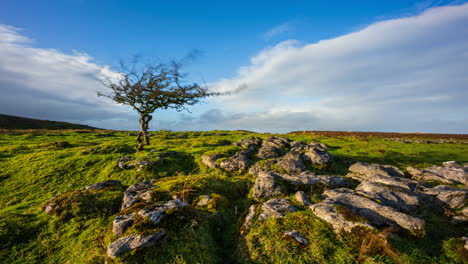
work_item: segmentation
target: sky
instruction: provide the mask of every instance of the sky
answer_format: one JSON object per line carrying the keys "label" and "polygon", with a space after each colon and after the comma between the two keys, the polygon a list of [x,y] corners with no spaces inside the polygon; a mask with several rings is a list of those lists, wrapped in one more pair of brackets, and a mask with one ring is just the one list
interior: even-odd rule
{"label": "sky", "polygon": [[116,104],[105,98],[96,96],[97,91],[106,91],[99,79],[113,75],[119,60],[129,60],[135,55],[154,61],[166,62],[173,59],[180,59],[197,49],[199,55],[185,69],[189,80],[205,85],[214,91],[229,91],[241,86],[248,87],[235,95],[212,98],[190,108],[190,112],[156,111],[149,129],[190,130],[239,129],[262,132],[286,132],[300,130],[374,131],[399,132],[468,133],[468,1],[429,0],[421,1],[398,0],[366,1],[154,1],[66,0],[54,1],[16,0],[0,2],[0,113],[35,118],[80,123],[103,128],[125,130],[138,130],[138,115],[129,107]]}

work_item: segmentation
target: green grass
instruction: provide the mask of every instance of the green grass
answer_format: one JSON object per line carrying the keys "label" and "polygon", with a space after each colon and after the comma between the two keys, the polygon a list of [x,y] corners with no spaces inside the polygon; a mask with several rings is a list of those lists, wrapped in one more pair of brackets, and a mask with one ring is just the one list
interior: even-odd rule
{"label": "green grass", "polygon": [[[255,177],[242,173],[229,173],[208,168],[201,164],[200,155],[218,153],[233,154],[240,148],[229,145],[239,139],[257,136],[263,139],[271,135],[235,131],[180,132],[160,131],[152,132],[151,143],[143,152],[134,153],[135,136],[127,136],[128,132],[106,131],[58,131],[52,132],[39,132],[0,134],[0,263],[113,263],[121,261],[128,263],[356,263],[361,245],[358,238],[337,236],[328,225],[304,208],[279,220],[269,220],[264,223],[255,222],[244,239],[238,235],[247,209],[253,202],[247,197]],[[134,183],[156,178],[154,200],[161,201],[168,200],[173,195],[178,195],[193,203],[199,195],[212,195],[217,199],[206,208],[193,207],[171,214],[157,227],[142,225],[138,231],[153,228],[166,228],[167,234],[155,247],[135,251],[115,260],[106,258],[106,247],[117,238],[111,233],[111,225],[116,213],[115,207],[126,187]],[[312,167],[317,173],[345,175],[350,165],[358,161],[394,165],[405,171],[407,166],[422,168],[449,160],[468,162],[468,144],[409,144],[387,141],[383,138],[332,137],[312,135],[282,135],[294,140],[325,142],[336,161],[328,167]],[[448,218],[442,215],[435,217],[427,212],[414,212],[428,222],[427,235],[420,239],[402,233],[391,242],[393,248],[399,252],[399,257],[403,263],[462,263],[463,254],[456,239],[466,233],[466,229],[448,224]],[[159,160],[154,167],[140,171],[118,169],[116,159],[131,154],[138,159],[152,159],[163,151],[175,151],[176,155]],[[107,192],[75,191],[81,187],[110,179],[120,180],[124,187]],[[55,216],[46,215],[40,207],[57,194],[67,209]],[[284,231],[296,229],[309,240],[310,246],[304,247],[282,237]],[[364,258],[367,263],[396,263],[393,258],[377,250]],[[309,199],[318,203],[323,188],[308,189]],[[179,216],[186,216],[182,221]]]}

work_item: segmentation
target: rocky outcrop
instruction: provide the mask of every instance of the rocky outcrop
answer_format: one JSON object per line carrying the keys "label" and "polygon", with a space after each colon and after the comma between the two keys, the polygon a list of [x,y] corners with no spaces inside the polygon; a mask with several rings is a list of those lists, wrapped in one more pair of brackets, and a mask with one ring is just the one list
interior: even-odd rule
{"label": "rocky outcrop", "polygon": [[279,167],[288,173],[300,173],[306,170],[302,157],[302,154],[298,152],[294,151],[290,151],[285,155],[283,157],[279,158],[277,163],[278,167]]}
{"label": "rocky outcrop", "polygon": [[166,233],[164,230],[162,230],[150,235],[134,235],[128,236],[121,238],[114,242],[109,245],[107,251],[107,255],[112,258],[116,258],[124,253],[140,248],[149,247],[153,245]]}
{"label": "rocky outcrop", "polygon": [[343,215],[338,212],[336,204],[332,202],[323,202],[315,204],[308,206],[316,216],[327,222],[332,225],[333,229],[337,232],[341,232],[343,230],[347,232],[352,232],[353,228],[360,227],[368,228],[372,229],[373,227],[366,222],[368,221],[357,221],[353,219],[348,219]]}
{"label": "rocky outcrop", "polygon": [[346,179],[339,176],[321,175],[316,175],[312,172],[305,172],[296,175],[282,174],[271,172],[260,171],[253,187],[252,196],[253,198],[258,200],[259,198],[276,196],[285,193],[286,189],[281,183],[286,184],[290,187],[297,190],[302,186],[307,185],[323,184],[324,185],[333,188],[350,186]]}
{"label": "rocky outcrop", "polygon": [[[417,234],[421,234],[424,232],[425,224],[424,220],[419,219],[400,212],[391,207],[382,205],[369,199],[356,194],[351,189],[341,188],[340,189],[328,190],[324,192],[324,197],[326,198],[323,202],[316,205],[312,205],[311,208],[315,213],[319,207],[322,211],[320,215],[316,215],[323,219],[323,212],[325,209],[331,212],[333,212],[328,205],[339,205],[344,206],[350,210],[353,213],[363,217],[368,220],[371,224],[376,226],[389,225],[398,225]],[[345,226],[342,228],[349,228],[346,223],[334,224],[338,226],[343,225]],[[330,219],[330,216],[323,220]]]}
{"label": "rocky outcrop", "polygon": [[247,149],[245,149],[239,151],[231,157],[223,161],[219,164],[219,167],[227,171],[243,171],[247,170],[250,165],[249,155],[250,156],[251,155],[251,151]]}
{"label": "rocky outcrop", "polygon": [[155,225],[159,223],[164,216],[165,212],[172,209],[179,208],[187,206],[187,204],[182,202],[179,200],[172,200],[165,203],[151,205],[144,208],[137,212],[140,217],[150,220]]}
{"label": "rocky outcrop", "polygon": [[291,230],[293,231],[286,231],[283,235],[283,237],[291,239],[302,245],[306,246],[309,245],[309,241],[303,236],[298,232],[295,230]]}
{"label": "rocky outcrop", "polygon": [[306,193],[302,191],[299,191],[295,193],[294,197],[300,204],[304,206],[308,206],[311,205],[310,201],[308,199]]}
{"label": "rocky outcrop", "polygon": [[201,157],[203,164],[211,168],[219,168],[219,164],[215,161],[223,157],[225,156],[221,154],[214,154],[212,155],[204,155]]}
{"label": "rocky outcrop", "polygon": [[266,202],[261,207],[262,211],[260,215],[259,214],[259,219],[260,221],[264,221],[268,219],[269,218],[281,218],[288,214],[289,213],[296,212],[297,210],[294,206],[293,207],[288,199],[271,199]]}
{"label": "rocky outcrop", "polygon": [[127,229],[133,225],[135,213],[130,213],[132,214],[121,215],[117,215],[114,219],[112,228],[112,232],[116,235],[122,235]]}
{"label": "rocky outcrop", "polygon": [[285,190],[283,186],[279,185],[276,181],[277,177],[276,173],[270,172],[261,171],[258,175],[254,184],[252,192],[252,197],[255,199],[263,198],[264,197],[270,197],[282,194]]}
{"label": "rocky outcrop", "polygon": [[128,187],[126,191],[124,192],[124,196],[121,208],[121,210],[123,210],[129,207],[138,202],[146,201],[146,202],[150,201],[151,197],[151,193],[150,189],[154,187],[151,181],[146,181],[142,182],[136,183]]}
{"label": "rocky outcrop", "polygon": [[357,162],[349,167],[349,172],[346,176],[352,178],[359,180],[370,180],[369,178],[376,176],[374,175],[379,175],[385,177],[391,178],[392,177],[404,177],[404,173],[396,167],[388,165],[372,164],[361,162]]}
{"label": "rocky outcrop", "polygon": [[420,196],[410,192],[401,190],[400,188],[390,188],[382,184],[374,182],[366,181],[362,181],[356,188],[357,193],[370,198],[379,202],[383,205],[392,207],[399,210],[410,211],[416,209],[420,204]]}
{"label": "rocky outcrop", "polygon": [[257,157],[261,159],[277,158],[284,155],[286,152],[286,147],[287,149],[290,145],[288,144],[292,141],[288,139],[280,137],[269,137],[263,141],[261,147],[258,152]]}
{"label": "rocky outcrop", "polygon": [[246,139],[242,139],[237,142],[233,145],[238,146],[248,149],[254,149],[259,147],[262,141],[258,138],[248,138]]}
{"label": "rocky outcrop", "polygon": [[463,165],[457,162],[453,161],[444,162],[442,166],[432,166],[423,170],[410,167],[407,168],[408,172],[416,179],[425,181],[438,182],[449,184],[454,184],[461,183],[468,187],[468,164]]}
{"label": "rocky outcrop", "polygon": [[443,185],[440,185],[433,188],[427,188],[422,191],[423,193],[437,197],[438,201],[440,202],[442,206],[447,207],[454,209],[457,209],[465,207],[468,205],[468,188],[460,188]]}

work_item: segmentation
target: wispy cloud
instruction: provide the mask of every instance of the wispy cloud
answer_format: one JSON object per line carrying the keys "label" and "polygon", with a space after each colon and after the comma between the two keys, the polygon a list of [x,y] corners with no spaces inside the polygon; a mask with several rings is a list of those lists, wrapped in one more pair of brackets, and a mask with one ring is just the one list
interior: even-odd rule
{"label": "wispy cloud", "polygon": [[281,24],[273,28],[266,32],[262,35],[262,38],[266,40],[269,40],[275,37],[288,33],[292,32],[294,29],[294,25],[295,21],[292,20]]}

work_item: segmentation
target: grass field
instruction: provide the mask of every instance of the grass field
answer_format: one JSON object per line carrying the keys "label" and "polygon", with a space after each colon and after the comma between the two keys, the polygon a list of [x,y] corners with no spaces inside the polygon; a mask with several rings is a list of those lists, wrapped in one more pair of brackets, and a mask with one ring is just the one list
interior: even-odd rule
{"label": "grass field", "polygon": [[[272,134],[260,134],[243,131],[176,132],[164,131],[151,132],[152,144],[142,152],[136,153],[134,149],[135,137],[119,131],[91,130],[17,130],[0,133],[0,263],[171,263],[356,263],[360,261],[364,263],[467,263],[466,254],[457,238],[467,234],[467,227],[450,225],[445,215],[434,216],[423,210],[412,213],[427,221],[427,235],[418,239],[406,234],[399,234],[391,238],[391,245],[379,246],[363,252],[362,245],[364,237],[357,234],[337,236],[330,226],[299,205],[299,211],[279,220],[271,219],[264,223],[254,223],[250,232],[243,238],[239,236],[239,230],[247,209],[253,202],[248,195],[255,178],[247,173],[230,173],[208,168],[201,163],[200,156],[206,153],[231,152],[237,148],[231,144],[242,138],[255,137],[265,138]],[[163,240],[153,247],[136,251],[114,260],[106,257],[106,248],[115,238],[111,231],[112,222],[120,204],[122,192],[128,185],[148,179],[158,179],[155,185],[161,196],[178,194],[191,201],[203,194],[218,194],[222,201],[209,210],[195,209],[187,210],[186,220],[168,221],[161,224],[169,231]],[[326,143],[336,160],[331,166],[313,168],[317,173],[345,175],[350,165],[358,161],[394,165],[405,171],[407,166],[423,168],[450,160],[468,163],[468,144],[426,144],[391,142],[380,136],[326,135],[303,133],[281,135],[304,142],[316,141]],[[125,188],[107,193],[90,193],[88,197],[71,199],[70,212],[66,218],[46,215],[41,208],[47,200],[61,193],[73,191],[85,186],[110,179],[120,180]],[[123,170],[116,166],[116,160],[125,155],[133,155],[140,159],[151,158],[163,151],[175,151],[176,155],[162,160],[148,170]],[[310,246],[302,247],[281,237],[283,231],[297,229],[310,240]]]}

